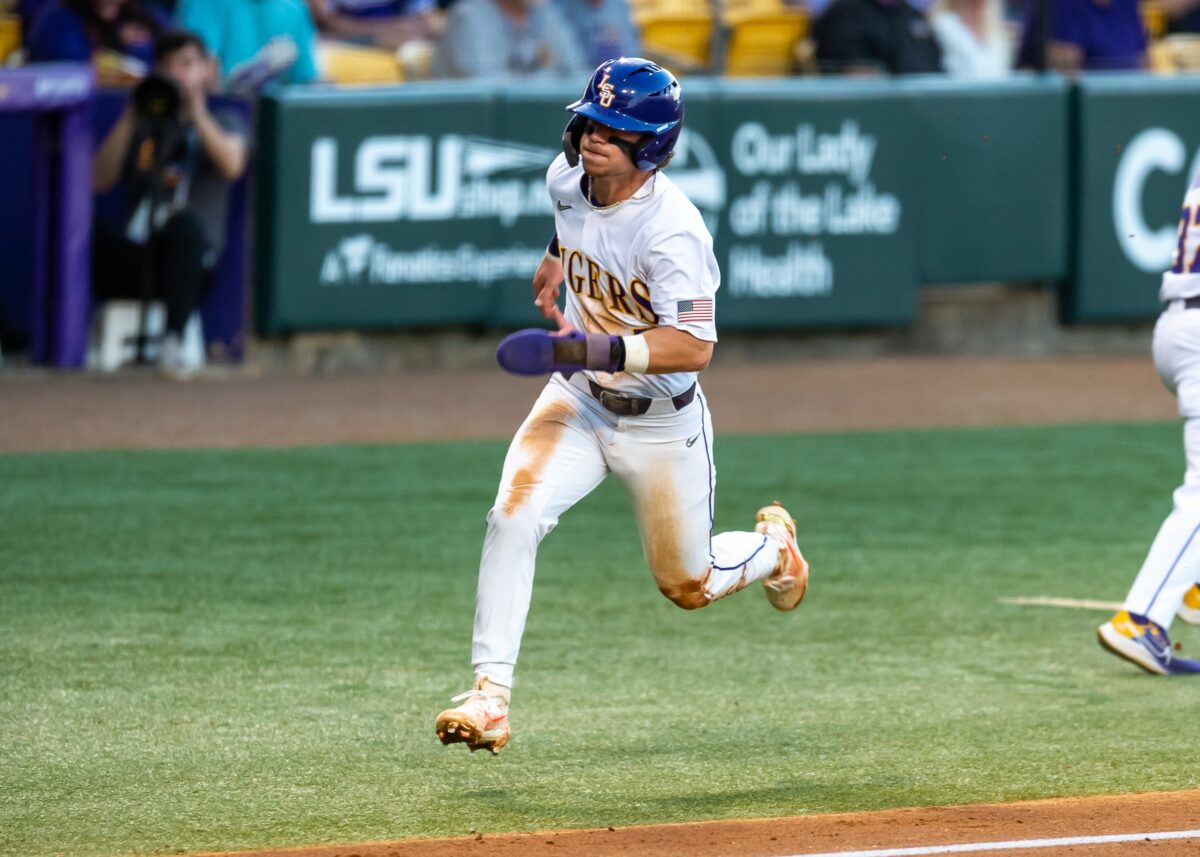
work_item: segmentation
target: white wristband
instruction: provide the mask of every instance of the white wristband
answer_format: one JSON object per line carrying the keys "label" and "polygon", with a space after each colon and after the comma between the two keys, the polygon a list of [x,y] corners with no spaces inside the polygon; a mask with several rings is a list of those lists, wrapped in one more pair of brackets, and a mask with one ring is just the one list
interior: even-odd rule
{"label": "white wristband", "polygon": [[629,335],[621,337],[625,348],[625,361],[623,371],[635,373],[643,373],[648,370],[650,359],[650,348],[643,335]]}

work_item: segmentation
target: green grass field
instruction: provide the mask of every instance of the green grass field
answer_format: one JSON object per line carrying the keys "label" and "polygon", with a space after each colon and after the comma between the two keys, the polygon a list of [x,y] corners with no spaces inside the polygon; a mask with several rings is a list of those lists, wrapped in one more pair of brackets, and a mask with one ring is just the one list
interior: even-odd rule
{"label": "green grass field", "polygon": [[[1104,613],[1000,605],[1001,596],[1042,595],[1121,600],[1168,505],[1183,464],[1177,424],[718,438],[717,529],[746,528],[757,505],[778,497],[796,512],[814,575],[809,598],[796,614],[777,614],[756,589],[690,614],[662,599],[643,565],[629,504],[619,483],[611,481],[569,513],[544,545],[514,701],[514,740],[497,759],[437,744],[432,717],[470,682],[469,643],[478,552],[505,445],[493,443],[243,451],[45,454],[0,457],[0,854],[115,855],[805,813],[1199,786],[1200,771],[1191,752],[1200,683],[1152,678],[1100,651],[1092,634]],[[1196,654],[1200,632],[1177,623],[1174,635]]]}

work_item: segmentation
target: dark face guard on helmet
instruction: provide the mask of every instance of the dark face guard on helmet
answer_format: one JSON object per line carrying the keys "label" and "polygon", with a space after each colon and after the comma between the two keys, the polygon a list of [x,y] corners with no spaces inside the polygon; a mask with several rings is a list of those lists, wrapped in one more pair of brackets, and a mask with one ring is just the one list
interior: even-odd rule
{"label": "dark face guard on helmet", "polygon": [[[582,115],[576,115],[568,123],[563,133],[563,149],[570,166],[575,167],[580,161],[580,149],[582,137],[590,123],[610,127]],[[641,169],[651,169],[639,165],[639,160],[643,160],[642,153],[647,144],[655,138],[650,134],[642,134],[637,140],[632,142],[615,136],[610,136],[608,142],[625,152],[631,161]],[[657,168],[662,168],[668,165],[664,162]]]}
{"label": "dark face guard on helmet", "polygon": [[601,64],[592,75],[581,98],[566,108],[574,113],[563,132],[563,150],[569,164],[574,167],[579,163],[581,139],[589,120],[614,130],[635,132],[640,135],[636,143],[610,137],[610,142],[625,151],[638,170],[649,171],[663,168],[669,163],[682,128],[683,108],[679,84],[670,72],[647,60],[636,58],[620,58]]}

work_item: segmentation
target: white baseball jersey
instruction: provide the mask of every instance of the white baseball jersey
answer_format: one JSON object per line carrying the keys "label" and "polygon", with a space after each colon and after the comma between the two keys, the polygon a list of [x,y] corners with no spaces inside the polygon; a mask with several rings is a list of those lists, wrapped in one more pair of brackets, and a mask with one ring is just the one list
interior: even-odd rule
{"label": "white baseball jersey", "polygon": [[1200,173],[1193,179],[1185,197],[1180,218],[1178,239],[1171,267],[1164,273],[1159,295],[1163,302],[1200,295]]}
{"label": "white baseball jersey", "polygon": [[[604,208],[593,208],[584,196],[582,164],[571,168],[561,153],[547,171],[547,186],[555,206],[556,227],[565,280],[566,318],[581,331],[625,335],[663,326],[677,327],[704,341],[716,342],[715,295],[721,281],[710,235],[698,210],[666,175],[656,171],[630,200]],[[697,373],[651,374],[588,372],[584,373],[603,387],[639,396],[662,398],[678,395],[696,382]]]}
{"label": "white baseball jersey", "polygon": [[[476,674],[510,688],[531,598],[537,545],[556,525],[560,515],[588,494],[611,473],[625,482],[632,495],[647,564],[661,592],[677,604],[693,608],[720,599],[774,573],[785,546],[756,531],[713,532],[713,494],[716,482],[710,414],[701,388],[684,404],[667,401],[695,384],[697,373],[656,374],[580,372],[602,386],[660,400],[647,413],[631,418],[607,411],[576,374],[569,380],[553,375],[510,446],[488,525],[480,566],[472,654]],[[629,201],[597,210],[587,203],[581,181],[584,171],[559,156],[548,170],[547,185],[555,204],[558,241],[563,263],[568,321],[583,331],[622,335],[670,325],[706,341],[716,341],[713,304],[720,279],[710,236],[698,211],[666,175],[655,172]]]}

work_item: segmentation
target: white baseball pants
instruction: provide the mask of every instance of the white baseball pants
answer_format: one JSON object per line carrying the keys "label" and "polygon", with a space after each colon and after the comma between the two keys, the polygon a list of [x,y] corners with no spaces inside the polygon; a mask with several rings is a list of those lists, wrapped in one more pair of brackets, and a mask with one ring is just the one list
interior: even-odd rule
{"label": "white baseball pants", "polygon": [[556,526],[560,515],[592,491],[612,471],[622,478],[633,498],[646,561],[662,593],[682,608],[696,609],[769,575],[779,561],[781,544],[755,532],[730,532],[711,537],[716,470],[712,458],[712,426],[707,404],[698,388],[692,402],[677,411],[670,400],[657,400],[646,415],[622,418],[607,411],[586,389],[586,380],[577,374],[569,383],[558,375],[552,377],[509,446],[497,499],[488,516],[479,576],[472,653],[476,677],[485,675],[498,684],[510,687],[531,599],[538,543]]}
{"label": "white baseball pants", "polygon": [[1184,420],[1184,446],[1186,461],[1184,481],[1173,493],[1173,510],[1163,523],[1123,605],[1127,611],[1147,616],[1165,629],[1169,628],[1188,589],[1200,579],[1200,309],[1185,309],[1180,300],[1170,302],[1156,323],[1153,338],[1153,354],[1155,365],[1166,386],[1177,396],[1180,413]]}

